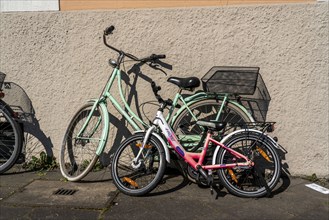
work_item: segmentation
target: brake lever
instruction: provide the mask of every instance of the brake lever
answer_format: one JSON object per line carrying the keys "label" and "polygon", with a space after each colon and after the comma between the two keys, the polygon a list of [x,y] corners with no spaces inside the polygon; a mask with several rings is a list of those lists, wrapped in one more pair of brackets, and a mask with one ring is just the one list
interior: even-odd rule
{"label": "brake lever", "polygon": [[167,74],[163,69],[159,68],[160,65],[153,62],[152,61],[149,65],[150,67],[156,70],[158,70],[165,74],[167,77]]}

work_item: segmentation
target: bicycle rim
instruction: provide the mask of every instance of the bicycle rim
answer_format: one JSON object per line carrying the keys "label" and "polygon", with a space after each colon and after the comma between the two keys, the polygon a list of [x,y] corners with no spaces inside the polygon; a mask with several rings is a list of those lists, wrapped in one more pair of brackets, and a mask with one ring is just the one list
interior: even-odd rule
{"label": "bicycle rim", "polygon": [[19,126],[15,120],[11,117],[9,113],[5,108],[4,106],[0,106],[0,173],[3,173],[11,168],[15,163],[18,157],[21,152],[22,144],[22,135],[21,130]]}
{"label": "bicycle rim", "polygon": [[[92,112],[93,103],[88,103],[81,108],[75,115],[70,123],[65,135],[62,146],[60,154],[60,167],[62,175],[70,181],[79,181],[89,173],[92,169],[97,161],[99,156],[96,153],[97,148],[103,143],[105,137],[103,130],[105,129],[105,125],[104,114],[99,106]],[[80,132],[89,116],[90,116],[90,121],[86,126],[82,133],[81,132]],[[81,133],[80,136],[77,135]]]}
{"label": "bicycle rim", "polygon": [[[252,167],[238,167],[218,170],[219,177],[222,183],[230,193],[242,197],[261,197],[269,193],[268,190],[271,190],[275,187],[279,180],[281,169],[281,163],[277,151],[270,141],[267,141],[264,134],[261,138],[258,134],[256,135],[246,132],[235,136],[224,144],[226,146],[246,156],[256,164]],[[220,149],[217,159],[217,163],[220,164],[235,163],[241,160],[237,158],[224,149]],[[268,189],[264,186],[266,181]]]}
{"label": "bicycle rim", "polygon": [[115,154],[112,165],[112,177],[114,183],[120,191],[128,195],[137,196],[141,196],[146,194],[153,190],[161,180],[164,174],[165,166],[165,157],[164,152],[162,146],[155,138],[151,137],[139,158],[139,164],[133,164],[133,160],[137,155],[142,145],[144,134],[138,134],[129,138],[121,144]]}

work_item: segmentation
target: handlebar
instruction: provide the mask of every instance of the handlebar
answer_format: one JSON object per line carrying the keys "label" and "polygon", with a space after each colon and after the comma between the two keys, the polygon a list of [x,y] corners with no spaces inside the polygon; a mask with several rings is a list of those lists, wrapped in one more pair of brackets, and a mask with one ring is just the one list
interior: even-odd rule
{"label": "handlebar", "polygon": [[155,60],[164,59],[166,58],[166,55],[162,54],[158,55],[156,54],[152,54],[151,56],[140,59],[141,62],[152,62],[150,63],[157,61]]}
{"label": "handlebar", "polygon": [[111,26],[107,27],[104,31],[104,35],[108,35],[112,34],[112,33],[115,28],[112,24]]}
{"label": "handlebar", "polygon": [[151,56],[140,59],[128,53],[126,53],[108,44],[107,41],[106,36],[107,36],[114,33],[113,32],[115,29],[116,28],[112,25],[108,27],[104,30],[103,37],[103,41],[106,46],[122,55],[126,56],[135,61],[143,62],[144,63],[149,62],[153,63],[157,60],[161,59],[165,59],[166,57],[166,55],[162,54],[158,55],[156,54],[152,54]]}
{"label": "handlebar", "polygon": [[[153,64],[158,60],[167,58],[165,54],[153,54],[147,57],[140,59],[131,54],[123,52],[123,51],[116,48],[108,44],[106,36],[113,34],[114,29],[116,28],[112,25],[111,25],[104,30],[103,37],[103,41],[106,46],[115,51],[119,53],[118,64],[119,66],[122,61],[124,56],[126,56],[135,61],[145,63],[149,63],[149,66],[153,68],[157,69],[157,65]],[[169,100],[163,100],[161,96],[157,93],[161,90],[161,87],[156,85],[157,84],[153,81],[151,82],[152,90],[153,92],[158,101],[158,102],[162,104],[162,109],[164,109],[167,105],[171,106],[173,104],[172,100],[168,99]]]}

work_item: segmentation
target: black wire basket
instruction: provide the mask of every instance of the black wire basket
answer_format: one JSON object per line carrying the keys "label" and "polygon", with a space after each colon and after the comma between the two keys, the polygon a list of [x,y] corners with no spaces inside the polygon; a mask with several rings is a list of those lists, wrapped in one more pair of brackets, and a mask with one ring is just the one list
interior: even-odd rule
{"label": "black wire basket", "polygon": [[268,110],[271,99],[270,95],[264,82],[261,75],[259,73],[258,76],[257,85],[254,94],[250,95],[241,95],[241,99],[240,101],[243,106],[249,111],[256,121],[261,122],[265,122],[266,120]]}
{"label": "black wire basket", "polygon": [[237,67],[219,66],[215,66],[210,69],[202,78],[203,87],[205,91],[218,93],[237,94],[241,95],[243,94],[250,95],[254,94],[255,88],[256,90],[257,79],[259,72],[259,67]]}
{"label": "black wire basket", "polygon": [[259,72],[260,67],[243,67],[221,66],[215,66],[210,69],[202,78],[203,89],[207,92],[219,93],[226,94],[230,94],[241,104],[246,108],[256,121],[261,122],[267,121],[266,120],[269,105],[271,98],[266,86]]}

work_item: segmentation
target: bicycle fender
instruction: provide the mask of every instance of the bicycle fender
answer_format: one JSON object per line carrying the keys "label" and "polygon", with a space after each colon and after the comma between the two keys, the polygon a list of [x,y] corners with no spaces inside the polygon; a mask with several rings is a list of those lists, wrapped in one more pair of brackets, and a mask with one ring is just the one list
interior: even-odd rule
{"label": "bicycle fender", "polygon": [[[201,92],[198,97],[197,94],[196,94],[186,99],[185,100],[188,107],[195,103],[206,100],[214,100],[218,99],[214,96],[209,96],[211,97],[206,96],[206,93]],[[228,102],[243,111],[248,117],[251,121],[251,122],[255,122],[254,118],[252,116],[245,108],[245,107],[234,101],[229,100]],[[176,120],[176,119],[186,108],[187,107],[183,105],[182,107],[178,109],[176,113],[174,114],[170,124],[173,125]]]}
{"label": "bicycle fender", "polygon": [[[158,139],[162,145],[164,149],[165,153],[166,160],[169,164],[170,162],[170,155],[169,150],[166,143],[163,139],[163,138],[160,137],[160,135],[154,132],[153,131],[151,135]],[[134,133],[145,133],[145,131],[143,130],[139,131],[135,131]]]}
{"label": "bicycle fender", "polygon": [[106,143],[107,143],[109,131],[110,125],[109,120],[110,122],[109,115],[106,104],[102,102],[98,102],[98,100],[96,99],[91,99],[86,102],[88,102],[93,103],[95,106],[96,102],[100,107],[101,111],[103,112],[105,123],[105,125],[102,136],[104,135],[104,138],[101,144],[96,150],[96,154],[99,156],[103,153]]}
{"label": "bicycle fender", "polygon": [[[244,132],[254,132],[256,133],[265,135],[268,140],[278,149],[280,150],[281,149],[279,144],[270,136],[269,135],[258,130],[252,129],[241,129],[236,131],[235,131],[225,136],[220,142],[222,144],[227,140],[233,136],[233,135]],[[217,155],[219,151],[220,147],[218,146],[217,146],[214,152],[212,161],[213,165],[217,163],[216,162]]]}
{"label": "bicycle fender", "polygon": [[197,99],[202,99],[200,100],[205,99],[207,99],[208,98],[207,93],[206,93],[202,91],[197,92],[199,91],[196,92],[193,94],[183,99],[187,102],[187,103],[193,101]]}
{"label": "bicycle fender", "polygon": [[94,103],[98,101],[98,99],[91,99],[87,100],[87,102]]}

